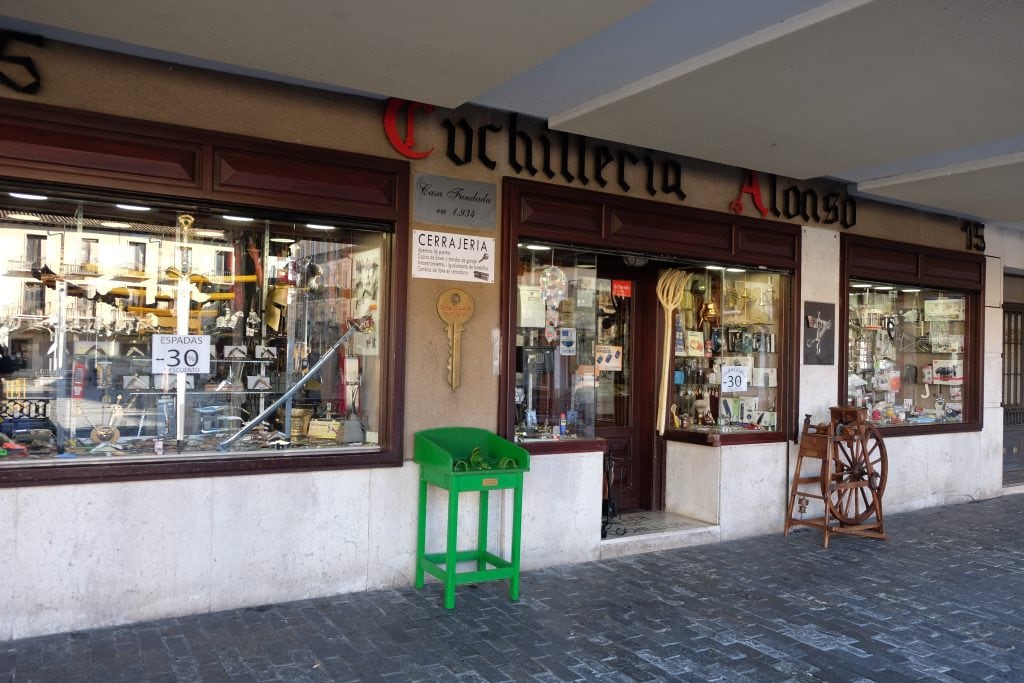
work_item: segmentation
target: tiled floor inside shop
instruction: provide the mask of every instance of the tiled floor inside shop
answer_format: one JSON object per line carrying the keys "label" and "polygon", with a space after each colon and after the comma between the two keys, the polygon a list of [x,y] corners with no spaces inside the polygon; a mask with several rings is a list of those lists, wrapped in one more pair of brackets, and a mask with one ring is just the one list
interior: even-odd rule
{"label": "tiled floor inside shop", "polygon": [[708,524],[701,521],[664,512],[648,511],[635,511],[622,513],[607,521],[606,529],[608,538],[629,536],[637,536],[664,532],[706,528]]}

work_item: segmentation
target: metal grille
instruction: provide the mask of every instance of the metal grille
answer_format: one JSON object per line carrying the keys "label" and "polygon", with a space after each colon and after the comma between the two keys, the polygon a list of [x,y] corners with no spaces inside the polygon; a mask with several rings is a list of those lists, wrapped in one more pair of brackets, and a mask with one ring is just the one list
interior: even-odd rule
{"label": "metal grille", "polygon": [[1003,335],[1003,376],[1002,397],[1005,425],[1024,425],[1024,346],[1021,341],[1024,334],[1024,305],[1008,305],[1004,306]]}

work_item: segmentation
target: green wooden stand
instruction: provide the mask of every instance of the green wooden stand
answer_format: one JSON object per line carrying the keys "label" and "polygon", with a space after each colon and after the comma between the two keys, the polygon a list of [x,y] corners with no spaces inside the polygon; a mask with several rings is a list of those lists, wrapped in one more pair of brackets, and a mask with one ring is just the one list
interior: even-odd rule
{"label": "green wooden stand", "polygon": [[[420,464],[417,547],[415,582],[417,588],[423,588],[426,571],[443,581],[445,609],[454,609],[456,585],[486,581],[510,579],[510,599],[519,600],[523,473],[529,469],[529,456],[525,450],[485,430],[472,428],[439,428],[414,434],[414,460]],[[491,490],[513,490],[511,558],[507,560],[487,551],[489,499]],[[426,553],[427,492],[429,483],[448,491],[448,516],[445,552]],[[457,550],[459,495],[464,492],[479,492],[479,517],[476,549]],[[475,447],[486,457],[490,455],[497,459],[512,458],[519,467],[505,469],[473,470],[454,471],[455,463],[467,459]],[[457,563],[475,561],[475,570],[457,571]]]}

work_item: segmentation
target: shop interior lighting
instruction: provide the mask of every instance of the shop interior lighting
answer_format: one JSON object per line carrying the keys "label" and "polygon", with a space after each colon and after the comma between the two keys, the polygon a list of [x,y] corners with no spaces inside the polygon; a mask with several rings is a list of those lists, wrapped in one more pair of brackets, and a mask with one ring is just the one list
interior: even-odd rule
{"label": "shop interior lighting", "polygon": [[151,208],[146,206],[126,204],[116,204],[116,207],[123,210],[131,211],[135,211],[142,212],[151,210]]}
{"label": "shop interior lighting", "polygon": [[306,227],[314,230],[329,231],[333,231],[337,227],[328,225],[320,224],[307,223]]}
{"label": "shop interior lighting", "polygon": [[852,288],[859,289],[870,289],[872,285],[864,283],[856,283],[851,285]]}
{"label": "shop interior lighting", "polygon": [[718,271],[725,270],[725,267],[721,266],[713,265],[708,265],[707,267],[706,265],[706,270],[714,270]]}
{"label": "shop interior lighting", "polygon": [[13,212],[15,213],[7,213],[6,218],[15,220],[26,221],[39,221],[42,219],[38,216],[33,214],[23,213]]}
{"label": "shop interior lighting", "polygon": [[118,221],[101,221],[101,226],[108,228],[121,228],[123,229],[132,227],[130,223]]}
{"label": "shop interior lighting", "polygon": [[289,244],[294,243],[296,240],[289,238],[282,238],[278,237],[276,238],[270,238],[269,241],[274,243]]}
{"label": "shop interior lighting", "polygon": [[43,201],[47,200],[49,198],[44,195],[33,194],[14,192],[9,192],[9,196],[15,198],[28,200]]}
{"label": "shop interior lighting", "polygon": [[222,218],[226,220],[238,222],[252,222],[254,219],[251,217],[240,216],[234,215],[222,215]]}
{"label": "shop interior lighting", "polygon": [[542,245],[528,245],[525,247],[529,250],[540,251],[547,251],[551,249],[551,247]]}
{"label": "shop interior lighting", "polygon": [[731,267],[730,268],[726,268],[726,271],[732,273],[741,273],[746,272],[746,270],[741,268],[737,268]]}
{"label": "shop interior lighting", "polygon": [[223,231],[206,229],[199,229],[194,232],[195,235],[200,237],[219,238],[223,238],[224,234]]}
{"label": "shop interior lighting", "polygon": [[918,289],[914,288],[915,289],[903,289],[902,292],[907,293],[918,293],[922,290]]}
{"label": "shop interior lighting", "polygon": [[893,289],[893,287],[891,286],[875,286],[874,289],[878,291],[889,291]]}

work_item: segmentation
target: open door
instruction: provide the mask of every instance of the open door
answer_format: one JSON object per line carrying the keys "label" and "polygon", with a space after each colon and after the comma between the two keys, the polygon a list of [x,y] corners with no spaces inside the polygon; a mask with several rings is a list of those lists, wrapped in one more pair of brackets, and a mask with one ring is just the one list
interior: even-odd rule
{"label": "open door", "polygon": [[597,323],[597,342],[599,370],[595,395],[595,435],[606,440],[610,469],[610,497],[619,510],[651,510],[654,503],[655,467],[657,443],[654,421],[656,406],[656,367],[658,331],[654,269],[624,267],[618,258],[609,257],[598,262],[598,283],[607,282],[607,287],[598,292]]}

